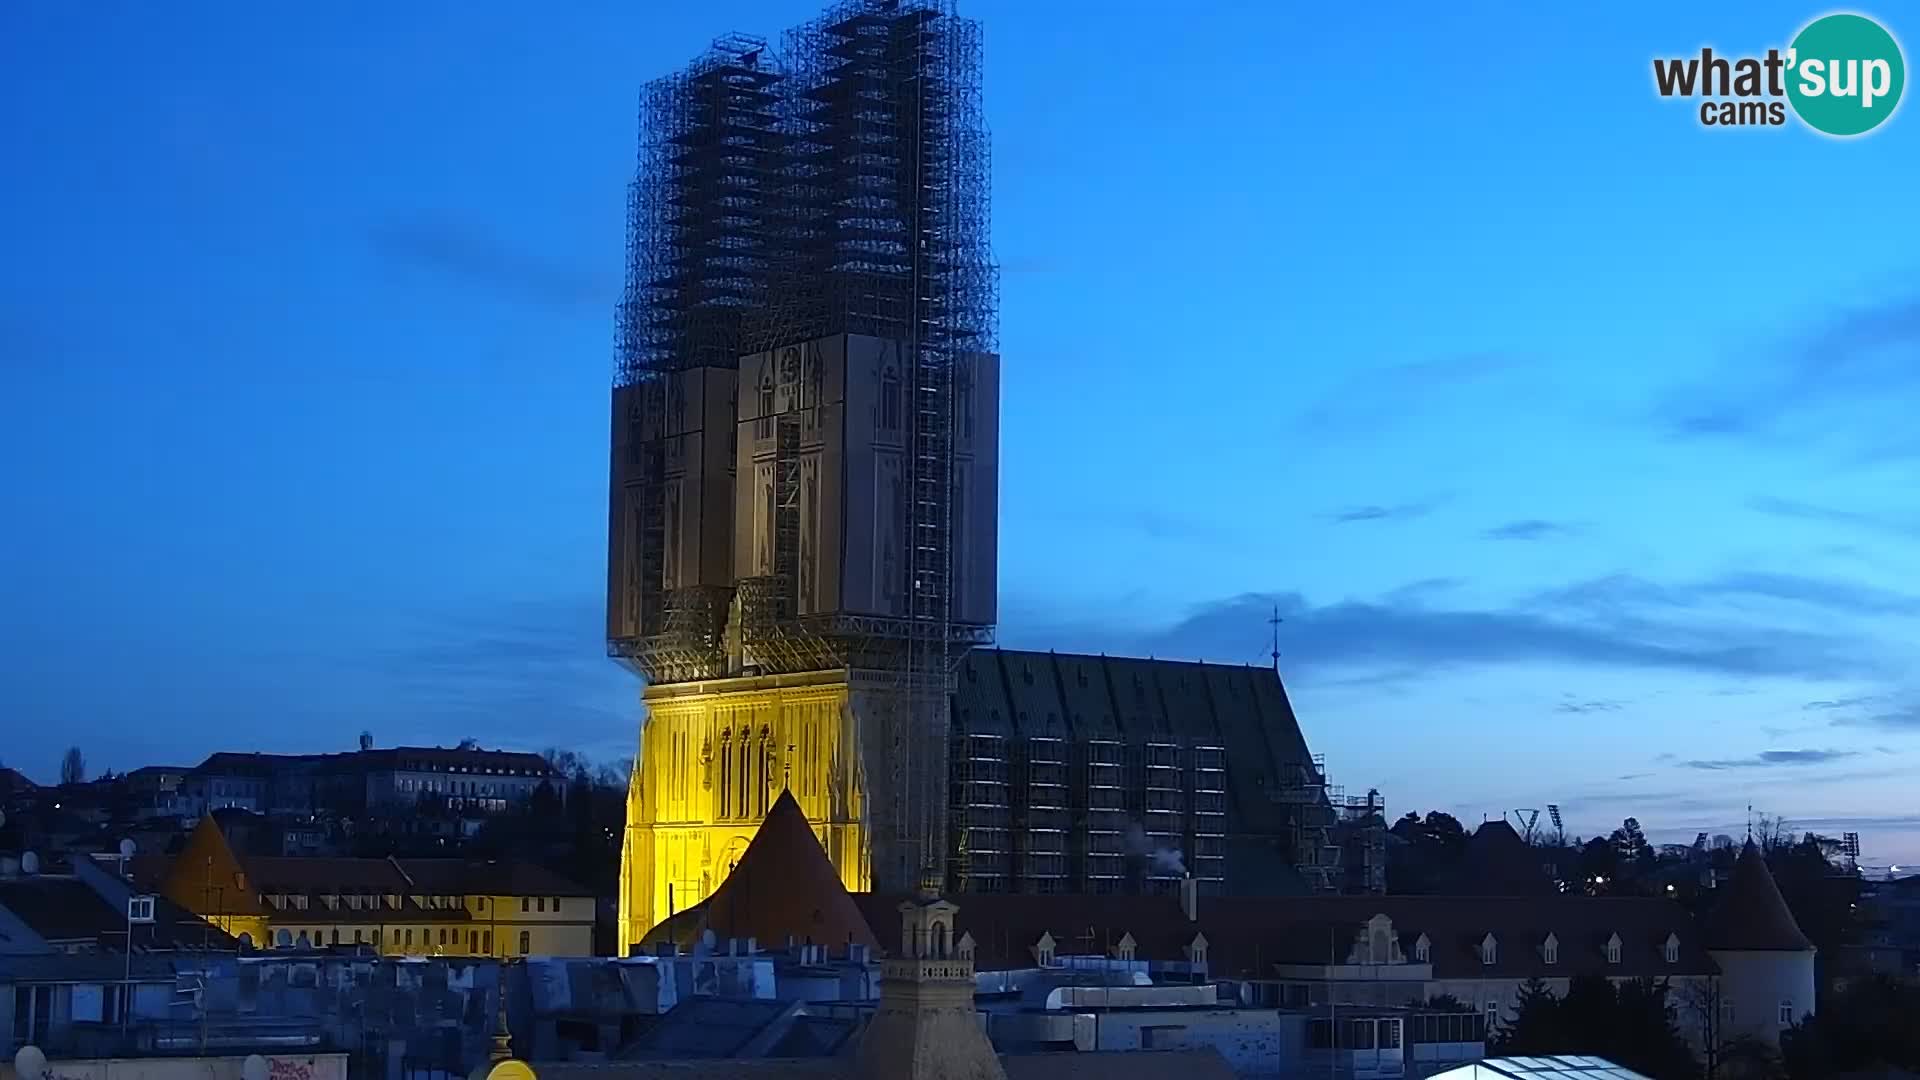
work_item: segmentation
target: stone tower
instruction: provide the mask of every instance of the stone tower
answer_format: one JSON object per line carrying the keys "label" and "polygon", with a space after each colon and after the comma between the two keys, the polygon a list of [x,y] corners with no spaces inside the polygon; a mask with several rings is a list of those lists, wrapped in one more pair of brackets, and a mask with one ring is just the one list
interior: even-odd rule
{"label": "stone tower", "polygon": [[1706,924],[1708,952],[1722,971],[1723,1029],[1729,1034],[1750,1035],[1777,1047],[1781,1032],[1813,1010],[1815,997],[1815,948],[1798,926],[1757,846],[1749,839]]}
{"label": "stone tower", "polygon": [[863,1080],[1004,1080],[1004,1072],[974,1010],[973,942],[970,935],[954,938],[955,905],[940,898],[935,883],[937,874],[930,869],[917,898],[901,903],[902,933],[898,953],[883,961],[880,1003],[862,1036],[856,1055],[856,1075]]}

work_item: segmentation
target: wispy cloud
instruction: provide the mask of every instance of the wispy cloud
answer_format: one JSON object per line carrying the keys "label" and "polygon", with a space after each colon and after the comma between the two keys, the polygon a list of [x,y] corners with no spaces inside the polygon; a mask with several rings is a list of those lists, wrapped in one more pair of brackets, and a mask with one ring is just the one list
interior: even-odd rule
{"label": "wispy cloud", "polygon": [[1691,760],[1682,763],[1683,767],[1701,770],[1716,770],[1817,765],[1858,756],[1858,751],[1829,749],[1802,749],[1765,751],[1746,758],[1709,760]]}
{"label": "wispy cloud", "polygon": [[1832,724],[1842,727],[1865,727],[1896,731],[1909,731],[1920,732],[1920,703],[1908,703],[1890,708],[1884,708],[1864,715],[1835,719]]}
{"label": "wispy cloud", "polygon": [[1477,384],[1520,367],[1518,357],[1497,353],[1472,353],[1435,358],[1369,370],[1354,376],[1301,416],[1302,427],[1320,434],[1359,434],[1389,428],[1432,412],[1435,396]]}
{"label": "wispy cloud", "polygon": [[1920,390],[1920,365],[1913,362],[1920,347],[1920,293],[1835,313],[1820,324],[1792,334],[1768,349],[1745,350],[1709,383],[1674,394],[1655,409],[1659,424],[1673,437],[1688,439],[1732,439],[1799,447],[1815,439],[1858,461],[1890,461],[1920,453],[1920,440],[1913,432],[1908,404]]}
{"label": "wispy cloud", "polygon": [[1556,706],[1555,712],[1566,714],[1583,714],[1619,711],[1624,703],[1611,700],[1589,700],[1587,701],[1571,701],[1563,702]]}
{"label": "wispy cloud", "polygon": [[1437,504],[1432,501],[1391,505],[1372,504],[1352,507],[1327,515],[1328,520],[1339,524],[1371,522],[1410,520],[1424,516],[1432,512]]}
{"label": "wispy cloud", "polygon": [[1570,534],[1573,530],[1570,526],[1560,523],[1538,519],[1526,519],[1511,522],[1485,530],[1482,534],[1484,539],[1507,541],[1533,541],[1553,538]]}
{"label": "wispy cloud", "polygon": [[1824,506],[1770,496],[1757,496],[1748,500],[1748,507],[1758,512],[1777,517],[1834,524],[1906,539],[1920,539],[1920,520]]}
{"label": "wispy cloud", "polygon": [[1836,579],[1771,572],[1751,571],[1725,574],[1699,581],[1663,585],[1631,574],[1616,574],[1576,582],[1537,593],[1529,603],[1545,609],[1572,607],[1597,613],[1650,608],[1694,608],[1740,600],[1763,600],[1863,615],[1920,615],[1920,596]]}
{"label": "wispy cloud", "polygon": [[460,278],[466,283],[486,287],[502,297],[569,311],[608,311],[619,295],[619,282],[515,247],[478,224],[433,214],[413,214],[382,222],[370,231],[369,238],[375,253],[393,261]]}
{"label": "wispy cloud", "polygon": [[1809,701],[1802,706],[1803,710],[1818,711],[1854,708],[1878,703],[1886,699],[1882,695],[1867,695],[1832,699]]}
{"label": "wispy cloud", "polygon": [[1297,595],[1248,594],[1204,605],[1170,627],[1112,645],[1162,655],[1234,659],[1246,654],[1255,631],[1262,629],[1276,603],[1284,619],[1282,656],[1298,669],[1335,678],[1355,671],[1428,670],[1452,666],[1552,662],[1601,667],[1683,670],[1738,676],[1829,678],[1879,674],[1879,664],[1868,644],[1847,635],[1770,625],[1751,617],[1715,619],[1688,612],[1672,618],[1599,617],[1576,610],[1448,610],[1386,597],[1313,606]]}

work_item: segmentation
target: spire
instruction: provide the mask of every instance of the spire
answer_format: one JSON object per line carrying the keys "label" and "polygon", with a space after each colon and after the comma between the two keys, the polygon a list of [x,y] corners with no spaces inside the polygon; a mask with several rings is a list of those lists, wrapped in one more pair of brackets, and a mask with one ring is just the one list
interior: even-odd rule
{"label": "spire", "polygon": [[1706,944],[1711,951],[1812,951],[1814,947],[1797,924],[1756,844],[1749,839],[1744,846],[1730,878],[1706,923]]}
{"label": "spire", "polygon": [[877,940],[846,889],[790,790],[782,791],[732,871],[700,908],[709,928],[722,937],[755,938],[761,941],[784,941],[789,937],[819,945],[855,943],[877,948]]}
{"label": "spire", "polygon": [[901,949],[883,962],[880,1001],[862,1034],[855,1055],[855,1075],[861,1080],[1006,1080],[1002,1066],[978,1019],[974,1001],[974,941],[970,934],[955,935],[954,919],[959,908],[935,894],[901,902]]}

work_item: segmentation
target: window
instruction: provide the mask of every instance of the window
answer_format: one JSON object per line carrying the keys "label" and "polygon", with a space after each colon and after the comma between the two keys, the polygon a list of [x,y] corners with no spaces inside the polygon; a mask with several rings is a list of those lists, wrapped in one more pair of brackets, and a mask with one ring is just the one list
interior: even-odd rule
{"label": "window", "polygon": [[1779,1007],[1778,1021],[1781,1026],[1789,1026],[1793,1024],[1795,1019],[1794,1008],[1792,1000],[1782,1000]]}
{"label": "window", "polygon": [[468,950],[469,953],[477,953],[479,950],[479,935],[478,931],[469,931]]}
{"label": "window", "polygon": [[354,943],[357,945],[364,944],[364,931],[361,929],[356,929],[354,933]]}
{"label": "window", "polygon": [[560,900],[557,896],[551,899],[551,908],[553,912],[558,913],[560,912]]}
{"label": "window", "polygon": [[1415,957],[1417,963],[1430,963],[1430,940],[1423,932],[1415,942]]}
{"label": "window", "polygon": [[1557,939],[1554,935],[1550,934],[1543,944],[1542,953],[1544,962],[1549,965],[1557,964],[1558,954],[1558,944]]}
{"label": "window", "polygon": [[14,997],[14,1013],[13,1042],[17,1044],[45,1044],[48,1040],[53,1009],[53,986],[15,986]]}
{"label": "window", "polygon": [[544,897],[536,898],[537,911],[545,912],[546,908],[546,898]]}
{"label": "window", "polygon": [[1480,946],[1480,958],[1483,966],[1493,966],[1497,960],[1497,943],[1492,934],[1488,933],[1484,938]]}
{"label": "window", "polygon": [[523,913],[530,912],[531,899],[523,896],[521,909]]}
{"label": "window", "polygon": [[531,947],[530,931],[523,930],[519,934],[519,952],[523,955],[530,955]]}
{"label": "window", "polygon": [[1665,963],[1672,964],[1678,963],[1679,959],[1680,946],[1676,935],[1670,934],[1665,944],[1664,951]]}
{"label": "window", "polygon": [[409,948],[413,945],[413,932],[412,928],[405,929],[404,942],[405,946]]}
{"label": "window", "polygon": [[488,929],[482,933],[482,950],[484,954],[491,955],[493,951],[491,939],[492,930]]}
{"label": "window", "polygon": [[1485,1019],[1489,1030],[1499,1023],[1500,1006],[1497,1000],[1489,999],[1484,1004]]}
{"label": "window", "polygon": [[154,921],[154,898],[150,896],[133,896],[128,899],[128,918],[130,922],[147,923]]}
{"label": "window", "polygon": [[439,943],[442,947],[448,944],[448,930],[442,927],[439,931]]}
{"label": "window", "polygon": [[478,898],[477,903],[477,909],[484,912],[487,908],[487,898],[483,896]]}
{"label": "window", "polygon": [[1608,941],[1606,945],[1606,957],[1607,963],[1616,965],[1621,963],[1622,944],[1616,933]]}
{"label": "window", "polygon": [[331,930],[330,939],[330,944],[338,946],[341,942],[341,934],[339,928],[335,928]]}

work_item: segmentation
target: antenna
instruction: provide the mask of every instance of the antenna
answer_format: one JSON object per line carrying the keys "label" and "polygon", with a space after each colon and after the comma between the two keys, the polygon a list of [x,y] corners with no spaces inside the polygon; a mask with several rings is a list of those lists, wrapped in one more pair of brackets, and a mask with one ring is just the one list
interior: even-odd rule
{"label": "antenna", "polygon": [[1277,603],[1272,607],[1272,614],[1268,622],[1271,628],[1271,650],[1270,655],[1273,671],[1278,675],[1278,662],[1280,654],[1278,647],[1279,639],[1279,627],[1284,620],[1279,616]]}
{"label": "antenna", "polygon": [[1535,828],[1540,812],[1538,808],[1521,808],[1510,811],[1522,835],[1524,841],[1531,844]]}

